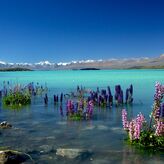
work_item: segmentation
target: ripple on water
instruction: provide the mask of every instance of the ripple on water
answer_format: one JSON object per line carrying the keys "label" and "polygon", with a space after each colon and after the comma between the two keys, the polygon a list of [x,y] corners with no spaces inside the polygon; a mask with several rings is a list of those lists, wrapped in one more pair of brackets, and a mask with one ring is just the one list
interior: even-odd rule
{"label": "ripple on water", "polygon": [[[125,133],[121,127],[121,108],[95,109],[93,120],[89,121],[79,121],[81,122],[68,121],[66,117],[66,112],[63,108],[64,117],[60,117],[60,106],[53,103],[53,95],[63,92],[68,93],[76,88],[75,83],[79,85],[86,85],[85,87],[96,89],[97,86],[104,88],[110,84],[112,93],[114,95],[114,86],[120,82],[125,94],[125,90],[131,83],[134,84],[134,102],[133,106],[126,106],[129,113],[129,117],[134,116],[140,111],[148,116],[151,110],[155,80],[164,81],[163,71],[153,70],[119,70],[105,71],[101,70],[100,72],[94,71],[82,73],[77,71],[66,71],[62,72],[54,71],[45,72],[45,71],[40,72],[34,71],[28,74],[33,76],[28,76],[24,79],[26,72],[20,73],[15,72],[9,73],[4,77],[0,72],[0,77],[3,76],[0,80],[2,85],[4,80],[12,80],[12,84],[16,84],[17,81],[24,84],[31,81],[38,82],[44,84],[45,79],[50,90],[49,97],[49,103],[46,107],[43,101],[43,97],[38,97],[32,101],[31,106],[20,111],[14,111],[6,110],[0,105],[0,120],[7,120],[13,125],[12,129],[0,130],[0,146],[6,146],[13,149],[25,152],[29,152],[37,163],[72,163],[76,164],[87,163],[100,164],[107,163],[144,163],[145,161],[149,164],[157,163],[159,164],[163,163],[164,158],[155,154],[146,156],[145,154],[142,154],[135,151],[129,151],[133,149],[128,146],[129,150],[124,150],[126,146],[123,143],[123,138]],[[92,149],[93,151],[93,156],[91,161],[87,161],[79,159],[68,161],[68,159],[62,158],[57,158],[55,150],[60,147]],[[143,89],[146,94],[151,96],[146,96],[142,93]],[[135,79],[130,77],[135,74]],[[78,78],[76,82],[76,75],[78,75]],[[75,79],[74,83],[72,83],[72,79]],[[100,79],[101,77],[103,80],[103,84]],[[18,78],[19,80],[14,79],[13,77]],[[43,78],[44,75],[47,79]]]}

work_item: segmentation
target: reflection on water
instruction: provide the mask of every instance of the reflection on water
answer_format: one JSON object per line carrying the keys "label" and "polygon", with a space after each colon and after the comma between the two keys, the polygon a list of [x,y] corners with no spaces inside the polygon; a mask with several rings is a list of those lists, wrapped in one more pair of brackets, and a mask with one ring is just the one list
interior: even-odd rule
{"label": "reflection on water", "polygon": [[[37,99],[32,103],[31,107],[25,107],[24,109],[16,111],[3,109],[0,114],[0,119],[6,120],[13,124],[13,128],[9,129],[1,130],[0,139],[0,144],[1,146],[22,151],[28,153],[39,163],[67,163],[71,162],[78,163],[85,163],[83,162],[92,163],[132,163],[132,162],[137,164],[145,161],[150,164],[152,160],[160,163],[164,158],[159,154],[150,155],[148,154],[144,154],[131,147],[124,144],[125,133],[122,128],[121,119],[121,111],[122,107],[118,108],[110,108],[100,109],[98,108],[94,110],[94,115],[93,120],[87,121],[68,121],[65,115],[66,111],[64,109],[65,104],[63,104],[63,110],[64,116],[60,116],[60,105],[50,104],[46,106],[40,100],[40,98]],[[88,150],[90,150],[92,153],[86,156],[73,159],[62,158],[56,155],[56,149],[61,147],[62,148],[78,148]],[[134,106],[128,106],[127,109],[128,109],[129,117],[133,116]]]}
{"label": "reflection on water", "polygon": [[[121,108],[127,108],[129,118],[133,117],[141,111],[147,118],[151,110],[152,101],[154,90],[154,85],[156,80],[162,81],[164,80],[163,71],[139,71],[135,70],[129,71],[124,71],[118,70],[116,71],[82,72],[74,71],[76,72],[62,71],[52,71],[39,73],[36,71],[28,73],[6,73],[4,74],[0,73],[1,78],[0,81],[13,79],[13,77],[18,78],[14,82],[27,83],[33,81],[37,82],[38,81],[43,84],[46,82],[49,88],[49,100],[48,105],[44,105],[43,97],[34,97],[30,106],[26,106],[21,110],[11,110],[5,109],[0,103],[0,122],[5,120],[13,125],[13,129],[0,129],[0,147],[4,147],[25,152],[31,155],[34,160],[38,163],[44,164],[51,163],[75,163],[82,163],[101,164],[118,163],[128,164],[132,163],[136,164],[141,163],[145,163],[152,164],[157,163],[159,164],[164,162],[164,155],[155,152],[151,153],[136,149],[124,143],[126,135],[122,128],[121,115]],[[83,121],[70,121],[66,119],[65,103],[62,104],[63,114],[62,116],[61,113],[60,104],[53,105],[53,94],[58,94],[62,92],[68,93],[77,85],[83,84],[87,87],[93,87],[95,90],[98,85],[101,88],[110,85],[113,89],[115,84],[120,84],[124,89],[132,83],[134,87],[134,104],[131,106],[124,106],[117,108],[114,106],[111,108],[102,108],[104,109],[96,108],[94,111],[93,120]],[[56,155],[56,148],[77,148],[87,150],[90,152],[83,155],[75,159],[62,158],[62,157]]]}

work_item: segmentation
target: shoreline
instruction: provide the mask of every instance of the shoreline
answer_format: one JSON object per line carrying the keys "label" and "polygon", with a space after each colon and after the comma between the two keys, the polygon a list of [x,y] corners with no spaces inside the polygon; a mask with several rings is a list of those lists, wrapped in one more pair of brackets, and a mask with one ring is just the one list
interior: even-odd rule
{"label": "shoreline", "polygon": [[0,72],[12,72],[27,71],[92,71],[107,70],[152,70],[150,69],[157,70],[164,70],[164,66],[156,67],[148,67],[140,66],[142,67],[135,66],[137,67],[123,68],[95,68],[97,67],[93,68],[88,68],[90,67],[84,68],[74,68],[70,69],[72,68],[55,69],[37,69],[21,68],[18,67],[14,68],[0,68]]}

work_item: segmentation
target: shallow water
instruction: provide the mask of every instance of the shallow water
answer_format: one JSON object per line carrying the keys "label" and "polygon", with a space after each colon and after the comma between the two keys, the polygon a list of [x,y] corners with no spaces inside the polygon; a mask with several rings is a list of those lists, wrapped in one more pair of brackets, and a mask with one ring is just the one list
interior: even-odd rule
{"label": "shallow water", "polygon": [[[34,160],[38,163],[72,163],[70,162],[79,163],[95,163],[99,164],[112,163],[161,163],[164,159],[164,155],[157,153],[151,153],[140,151],[125,144],[124,139],[126,136],[122,129],[121,116],[121,108],[127,108],[129,117],[132,117],[141,111],[148,119],[153,101],[154,87],[156,80],[164,84],[164,70],[101,70],[99,71],[44,71],[22,72],[0,72],[0,88],[1,90],[3,81],[8,81],[13,85],[17,83],[26,84],[30,82],[38,82],[44,86],[46,85],[49,89],[48,95],[49,97],[49,102],[47,106],[44,105],[43,98],[41,95],[33,98],[31,105],[17,111],[4,109],[1,104],[0,111],[0,121],[6,120],[11,123],[14,127],[11,129],[0,130],[0,146],[7,147],[25,152],[31,155]],[[101,89],[110,86],[111,88],[112,94],[114,94],[114,87],[116,84],[120,84],[124,91],[132,83],[134,87],[134,102],[132,106],[125,106],[117,108],[115,106],[111,108],[101,109],[96,108],[94,111],[94,116],[93,120],[87,121],[81,121],[77,122],[73,121],[68,121],[64,113],[64,117],[61,116],[59,109],[60,104],[54,106],[53,99],[53,94],[68,93],[75,90],[77,85],[85,86],[88,89],[92,89],[96,90],[97,85]],[[91,152],[82,157],[74,159],[63,158],[56,155],[56,148],[78,148],[87,150]],[[66,105],[63,102],[63,107]]]}

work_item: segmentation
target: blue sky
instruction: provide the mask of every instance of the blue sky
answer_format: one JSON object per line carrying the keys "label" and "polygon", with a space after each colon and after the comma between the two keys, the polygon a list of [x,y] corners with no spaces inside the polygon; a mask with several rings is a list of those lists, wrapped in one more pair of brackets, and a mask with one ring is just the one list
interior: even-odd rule
{"label": "blue sky", "polygon": [[47,60],[55,62],[88,59],[102,59],[117,58],[140,57],[154,57],[158,56],[164,52],[164,0],[0,0],[0,60],[11,62],[37,62],[43,60]]}

